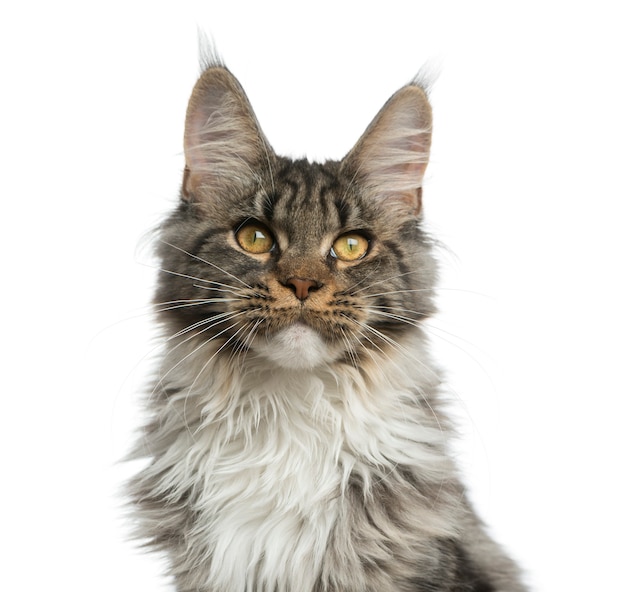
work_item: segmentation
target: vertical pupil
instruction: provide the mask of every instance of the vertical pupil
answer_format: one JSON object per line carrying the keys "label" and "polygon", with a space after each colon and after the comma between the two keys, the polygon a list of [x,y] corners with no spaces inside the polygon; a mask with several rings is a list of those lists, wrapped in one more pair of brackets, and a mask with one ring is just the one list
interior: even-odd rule
{"label": "vertical pupil", "polygon": [[259,230],[257,230],[254,232],[253,239],[253,243],[256,243],[258,239],[259,240],[264,240],[265,238],[264,234]]}
{"label": "vertical pupil", "polygon": [[347,238],[347,244],[349,251],[353,251],[356,247],[358,243],[358,242],[356,239],[352,238]]}

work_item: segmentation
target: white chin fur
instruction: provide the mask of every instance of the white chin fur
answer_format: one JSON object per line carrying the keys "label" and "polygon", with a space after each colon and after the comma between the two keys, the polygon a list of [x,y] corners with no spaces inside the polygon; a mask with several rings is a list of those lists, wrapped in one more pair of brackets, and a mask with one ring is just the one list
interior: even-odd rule
{"label": "white chin fur", "polygon": [[254,341],[253,350],[260,354],[280,367],[290,369],[310,369],[335,360],[338,352],[332,352],[333,348],[327,344],[323,340],[315,330],[302,323],[296,323],[293,325],[280,331],[274,335],[266,338],[260,337]]}

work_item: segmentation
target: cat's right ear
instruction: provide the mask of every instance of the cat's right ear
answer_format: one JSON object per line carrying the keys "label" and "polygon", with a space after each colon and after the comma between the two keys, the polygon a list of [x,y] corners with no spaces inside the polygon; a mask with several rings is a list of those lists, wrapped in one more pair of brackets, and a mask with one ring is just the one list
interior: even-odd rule
{"label": "cat's right ear", "polygon": [[202,74],[194,88],[187,108],[184,143],[186,164],[182,192],[183,199],[190,202],[205,203],[234,190],[243,190],[257,179],[259,166],[270,164],[273,153],[261,130],[245,92],[235,77],[224,66],[209,66]]}

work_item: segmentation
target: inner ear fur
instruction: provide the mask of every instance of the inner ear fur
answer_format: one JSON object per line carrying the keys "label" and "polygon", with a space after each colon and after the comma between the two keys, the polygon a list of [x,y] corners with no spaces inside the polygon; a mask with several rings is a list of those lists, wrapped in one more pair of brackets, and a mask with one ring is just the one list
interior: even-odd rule
{"label": "inner ear fur", "polygon": [[186,117],[184,143],[186,165],[183,183],[183,199],[200,201],[212,198],[225,190],[242,189],[254,181],[258,174],[258,167],[269,159],[273,153],[259,125],[250,103],[243,89],[235,77],[224,66],[210,66],[204,71],[194,87],[188,106]]}
{"label": "inner ear fur", "polygon": [[351,176],[371,198],[379,201],[383,207],[403,214],[419,215],[421,208],[422,183],[429,158],[432,133],[432,110],[425,91],[419,85],[411,84],[402,88],[391,97],[376,116],[354,147],[342,161],[342,167],[345,173]]}

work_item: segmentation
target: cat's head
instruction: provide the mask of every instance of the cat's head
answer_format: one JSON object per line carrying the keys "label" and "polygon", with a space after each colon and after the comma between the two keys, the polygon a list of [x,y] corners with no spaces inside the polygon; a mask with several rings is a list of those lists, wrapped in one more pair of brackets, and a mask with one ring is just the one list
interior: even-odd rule
{"label": "cat's head", "polygon": [[225,67],[216,63],[205,70],[193,90],[186,117],[185,144],[186,163],[180,205],[163,226],[160,251],[162,267],[157,297],[161,317],[178,342],[197,337],[219,344],[225,354],[239,360],[253,354],[281,367],[302,369],[335,362],[353,364],[376,352],[389,352],[400,347],[406,333],[419,331],[419,321],[431,314],[435,267],[429,242],[420,227],[422,182],[428,159],[431,137],[431,111],[425,91],[417,84],[406,85],[391,97],[347,156],[339,162],[313,163],[276,156],[263,134],[241,85]]}

